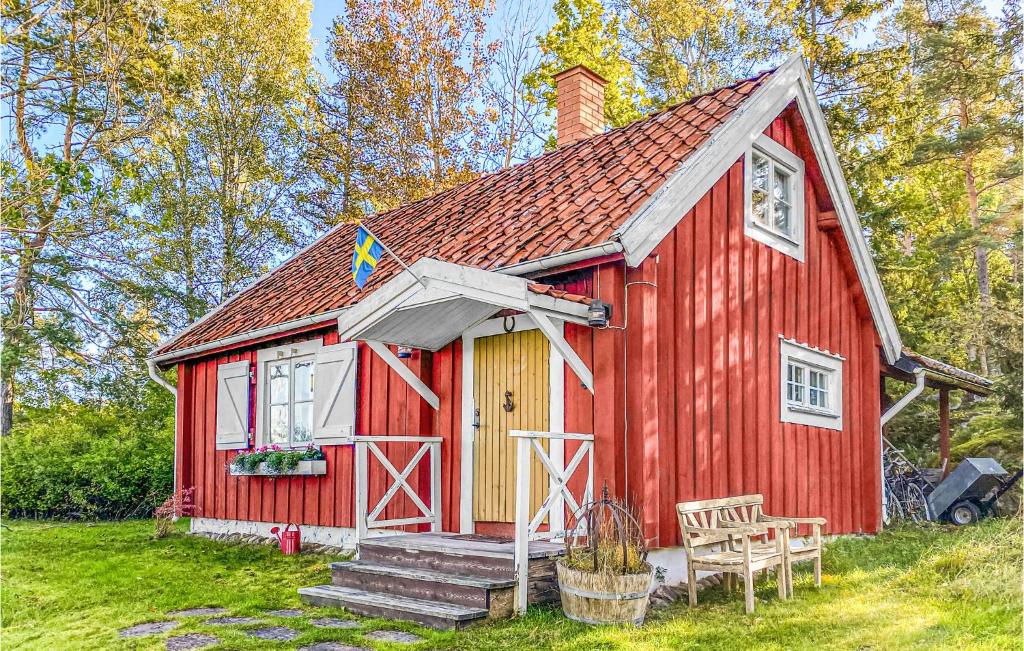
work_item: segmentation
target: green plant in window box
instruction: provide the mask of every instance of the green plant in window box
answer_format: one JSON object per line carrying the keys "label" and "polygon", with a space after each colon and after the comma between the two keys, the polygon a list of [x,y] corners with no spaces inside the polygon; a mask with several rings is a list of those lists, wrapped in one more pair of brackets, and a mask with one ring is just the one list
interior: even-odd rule
{"label": "green plant in window box", "polygon": [[323,460],[325,457],[319,449],[311,445],[303,450],[286,450],[275,444],[271,446],[262,446],[251,452],[241,452],[232,460],[231,467],[233,472],[244,474],[254,474],[260,469],[260,464],[265,463],[268,470],[273,474],[286,474],[292,471],[304,460]]}

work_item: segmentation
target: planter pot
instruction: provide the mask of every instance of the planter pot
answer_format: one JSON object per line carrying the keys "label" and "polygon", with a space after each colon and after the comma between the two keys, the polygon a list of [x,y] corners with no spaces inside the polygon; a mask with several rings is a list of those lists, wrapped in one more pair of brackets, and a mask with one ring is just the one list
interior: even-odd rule
{"label": "planter pot", "polygon": [[626,575],[620,575],[586,572],[567,567],[560,559],[557,563],[557,573],[563,613],[570,619],[589,624],[613,624],[632,623],[638,626],[642,624],[649,604],[649,591],[654,570],[649,565],[646,573]]}
{"label": "planter pot", "polygon": [[230,474],[236,476],[305,476],[322,475],[326,474],[326,460],[301,460],[295,468],[278,472],[273,471],[266,462],[260,463],[258,467],[253,471],[249,472],[239,470],[232,466],[230,468]]}

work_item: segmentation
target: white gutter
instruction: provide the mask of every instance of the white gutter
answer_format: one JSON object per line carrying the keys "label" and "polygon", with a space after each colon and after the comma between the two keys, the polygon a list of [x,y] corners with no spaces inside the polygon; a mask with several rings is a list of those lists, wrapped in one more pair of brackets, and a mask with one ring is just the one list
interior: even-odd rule
{"label": "white gutter", "polygon": [[177,479],[178,458],[177,437],[177,431],[178,423],[177,419],[178,409],[178,394],[175,386],[169,383],[166,379],[161,376],[154,360],[147,359],[147,364],[149,377],[156,383],[170,392],[174,397],[174,445],[172,475],[172,483],[173,495],[177,495],[178,490]]}
{"label": "white gutter", "polygon": [[171,384],[159,374],[155,359],[147,359],[147,364],[149,377],[159,385],[167,390],[177,398],[177,391],[175,386]]}
{"label": "white gutter", "polygon": [[[267,336],[293,329],[337,319],[347,308],[341,308],[295,320],[241,333],[202,344],[150,357],[147,362],[157,364],[167,361],[193,355],[217,348]],[[509,275],[520,276],[568,265],[608,255],[612,255],[623,251],[622,245],[613,240],[605,243],[494,269],[494,271]],[[164,347],[175,340],[171,339],[156,348]]]}
{"label": "white gutter", "polygon": [[888,409],[881,417],[881,426],[883,427],[913,400],[922,393],[925,387],[925,382],[926,372],[922,367],[914,371],[916,378],[916,384],[906,395]]}
{"label": "white gutter", "polygon": [[493,269],[493,271],[505,274],[520,276],[560,267],[608,255],[612,255],[623,251],[622,245],[616,241],[610,241],[605,243],[571,251],[557,254]]}
{"label": "white gutter", "polygon": [[302,327],[336,320],[347,308],[341,308],[262,328],[248,331],[191,347],[172,351],[148,358],[147,362],[153,364],[188,356],[225,346],[271,335]]}

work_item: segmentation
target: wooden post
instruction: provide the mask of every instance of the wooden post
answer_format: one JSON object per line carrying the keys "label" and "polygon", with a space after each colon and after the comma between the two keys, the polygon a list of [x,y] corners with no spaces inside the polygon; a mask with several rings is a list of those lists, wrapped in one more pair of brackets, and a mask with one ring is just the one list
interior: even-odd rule
{"label": "wooden post", "polygon": [[442,508],[441,485],[441,440],[426,443],[430,446],[430,506],[432,519],[430,525],[431,532],[440,532],[442,528]]}
{"label": "wooden post", "polygon": [[943,478],[949,474],[950,440],[949,405],[949,388],[942,387],[939,393],[939,416],[940,438],[940,455]]}
{"label": "wooden post", "polygon": [[517,614],[525,614],[527,609],[529,584],[528,575],[529,556],[528,551],[529,539],[531,480],[530,455],[531,439],[524,437],[516,438],[517,449],[514,554],[516,589],[514,597],[514,607]]}
{"label": "wooden post", "polygon": [[368,484],[368,472],[367,443],[358,440],[355,444],[355,466],[354,470],[355,478],[355,509],[354,514],[356,534],[357,552],[358,554],[358,544],[367,536]]}

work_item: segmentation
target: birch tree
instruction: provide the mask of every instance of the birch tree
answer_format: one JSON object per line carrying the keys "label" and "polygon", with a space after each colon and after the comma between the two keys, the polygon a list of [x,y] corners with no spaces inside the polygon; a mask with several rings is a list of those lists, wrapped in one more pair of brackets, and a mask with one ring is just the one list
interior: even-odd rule
{"label": "birch tree", "polygon": [[128,316],[126,306],[111,314],[109,303],[98,299],[102,293],[125,282],[122,263],[132,255],[125,242],[134,217],[124,210],[123,153],[146,134],[155,116],[153,90],[159,83],[166,55],[156,30],[157,10],[144,2],[109,2],[102,0],[23,0],[3,3],[3,120],[10,147],[3,149],[3,285],[2,432],[9,432],[16,396],[16,382],[26,374],[56,367],[71,375],[73,365],[96,364],[95,354],[116,337],[109,319]]}

